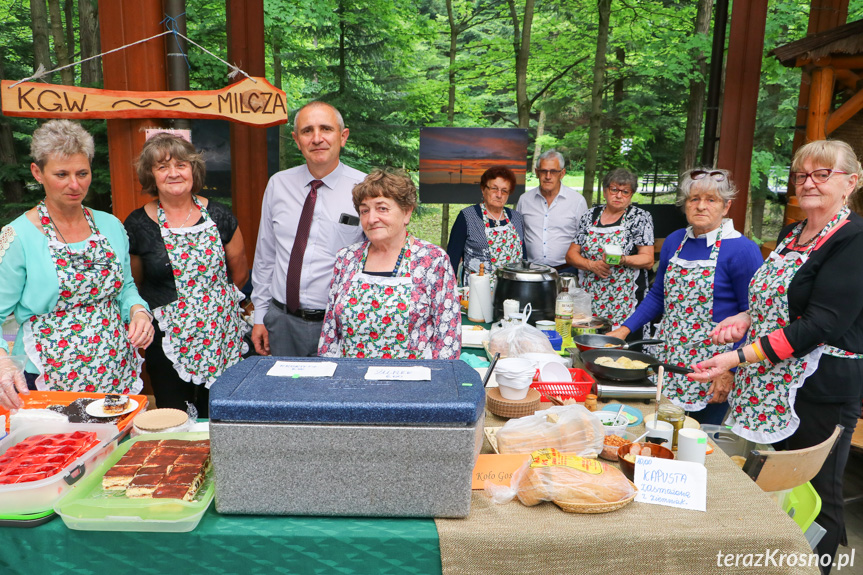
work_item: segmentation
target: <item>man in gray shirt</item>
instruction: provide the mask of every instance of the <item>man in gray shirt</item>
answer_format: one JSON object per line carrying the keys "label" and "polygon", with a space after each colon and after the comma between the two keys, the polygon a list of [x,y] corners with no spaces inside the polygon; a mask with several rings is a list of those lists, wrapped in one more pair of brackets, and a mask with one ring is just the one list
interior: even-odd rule
{"label": "man in gray shirt", "polygon": [[337,251],[362,239],[362,232],[352,199],[352,188],[367,175],[340,162],[340,152],[350,135],[338,110],[329,104],[313,101],[301,108],[295,116],[293,138],[306,160],[305,164],[277,173],[270,179],[264,196],[252,274],[253,291],[252,298],[255,308],[252,341],[258,354],[281,356],[316,356]]}

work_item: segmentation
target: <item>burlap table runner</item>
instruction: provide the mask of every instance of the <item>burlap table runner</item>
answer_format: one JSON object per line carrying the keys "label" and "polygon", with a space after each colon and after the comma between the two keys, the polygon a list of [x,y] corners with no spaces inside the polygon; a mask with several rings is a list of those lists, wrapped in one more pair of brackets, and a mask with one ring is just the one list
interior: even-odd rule
{"label": "burlap table runner", "polygon": [[[444,575],[480,573],[486,574],[617,573],[666,573],[696,575],[738,573],[819,574],[818,567],[797,565],[801,553],[808,560],[810,548],[797,524],[717,447],[706,458],[708,476],[706,513],[636,502],[611,513],[591,515],[565,513],[550,502],[527,508],[516,500],[504,505],[496,505],[481,491],[474,491],[470,515],[464,519],[436,519]],[[486,426],[502,425],[504,421],[486,412]],[[796,554],[795,565],[789,567],[787,556],[779,566],[780,554]],[[645,403],[625,403],[638,409],[653,412]],[[757,555],[766,553],[759,568]],[[482,452],[492,452],[486,441]],[[642,424],[634,430],[640,435],[644,428]],[[741,556],[726,559],[728,554]]]}

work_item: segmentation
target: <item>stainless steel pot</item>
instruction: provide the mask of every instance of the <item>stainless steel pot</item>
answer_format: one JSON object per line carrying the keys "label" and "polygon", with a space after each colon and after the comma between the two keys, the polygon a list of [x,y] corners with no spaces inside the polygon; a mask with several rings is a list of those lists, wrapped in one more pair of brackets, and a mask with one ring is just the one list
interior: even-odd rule
{"label": "stainless steel pot", "polygon": [[498,267],[496,271],[497,281],[493,301],[493,321],[499,321],[503,316],[503,302],[508,299],[519,300],[521,310],[527,303],[531,303],[533,310],[529,320],[530,324],[535,325],[537,320],[555,320],[555,302],[557,297],[559,279],[557,271],[552,267],[540,264],[529,263],[525,260],[521,262]]}

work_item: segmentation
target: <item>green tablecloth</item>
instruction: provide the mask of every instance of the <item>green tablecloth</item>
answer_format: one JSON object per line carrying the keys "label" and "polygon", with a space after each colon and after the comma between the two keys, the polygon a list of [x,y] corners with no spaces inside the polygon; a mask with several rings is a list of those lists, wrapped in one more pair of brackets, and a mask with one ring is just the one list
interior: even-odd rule
{"label": "green tablecloth", "polygon": [[155,533],[76,531],[68,529],[60,518],[35,528],[0,528],[0,574],[45,575],[55,573],[129,573],[161,575],[165,574],[180,575],[188,573],[288,573],[295,574],[328,573],[434,574],[442,573],[438,537],[434,521],[430,519],[394,519],[274,517],[219,515],[212,505],[195,530],[188,533]]}

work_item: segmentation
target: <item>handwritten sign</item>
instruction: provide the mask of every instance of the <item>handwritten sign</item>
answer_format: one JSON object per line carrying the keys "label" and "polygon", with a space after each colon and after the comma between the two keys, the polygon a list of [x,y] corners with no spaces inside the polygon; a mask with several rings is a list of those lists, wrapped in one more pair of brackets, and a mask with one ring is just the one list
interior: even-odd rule
{"label": "handwritten sign", "polygon": [[372,366],[367,369],[365,380],[383,380],[406,381],[431,381],[431,372],[430,368],[421,366],[401,367],[379,366]]}
{"label": "handwritten sign", "polygon": [[634,480],[639,490],[635,500],[641,502],[702,511],[706,511],[706,468],[701,464],[649,457],[638,456],[636,460]]}
{"label": "handwritten sign", "polygon": [[334,362],[297,362],[277,361],[267,373],[268,376],[281,377],[332,377],[338,364]]}
{"label": "handwritten sign", "polygon": [[0,81],[0,99],[4,115],[24,117],[82,119],[180,118],[222,119],[262,127],[277,125],[288,121],[285,93],[271,84],[264,78],[246,79],[219,90],[201,91],[162,91],[158,92],[120,91],[26,82],[13,86],[15,82],[7,80]]}
{"label": "handwritten sign", "polygon": [[513,473],[529,458],[529,454],[479,454],[472,475],[472,490],[481,490],[485,488],[485,483],[487,480],[499,485],[510,486]]}

